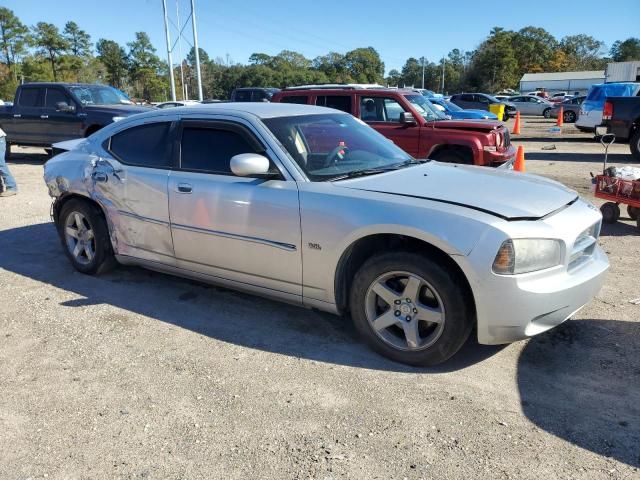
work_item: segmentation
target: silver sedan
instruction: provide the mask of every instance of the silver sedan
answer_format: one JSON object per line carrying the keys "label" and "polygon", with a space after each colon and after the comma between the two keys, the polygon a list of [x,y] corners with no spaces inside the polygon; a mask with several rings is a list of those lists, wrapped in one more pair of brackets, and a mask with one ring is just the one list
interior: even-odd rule
{"label": "silver sedan", "polygon": [[509,102],[513,103],[519,112],[524,115],[529,115],[536,116],[541,115],[549,119],[551,110],[555,106],[552,102],[536,96],[530,95],[522,95],[522,96],[509,97]]}
{"label": "silver sedan", "polygon": [[53,216],[66,255],[78,271],[94,275],[117,263],[142,266],[338,314],[350,314],[363,338],[376,350],[394,360],[416,365],[432,365],[446,360],[459,350],[474,328],[481,344],[506,343],[535,335],[563,322],[595,296],[602,284],[609,261],[597,243],[601,219],[600,211],[560,184],[525,174],[413,159],[377,132],[348,114],[325,108],[290,104],[232,103],[158,110],[121,120],[84,139],[56,145],[67,151],[46,162],[44,178],[53,201]]}

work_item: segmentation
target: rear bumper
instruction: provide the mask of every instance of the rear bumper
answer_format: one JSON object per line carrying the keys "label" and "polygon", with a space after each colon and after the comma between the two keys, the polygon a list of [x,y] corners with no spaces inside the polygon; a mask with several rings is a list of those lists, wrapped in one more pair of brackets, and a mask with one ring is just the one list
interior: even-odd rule
{"label": "rear bumper", "polygon": [[516,150],[515,145],[509,145],[505,150],[493,152],[489,151],[483,151],[483,165],[488,166],[499,167],[506,163],[511,163],[515,160]]}

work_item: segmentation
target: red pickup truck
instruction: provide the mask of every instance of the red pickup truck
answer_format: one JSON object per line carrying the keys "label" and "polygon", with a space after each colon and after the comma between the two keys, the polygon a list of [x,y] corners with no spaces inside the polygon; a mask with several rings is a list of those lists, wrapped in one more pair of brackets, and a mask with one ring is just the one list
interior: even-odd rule
{"label": "red pickup truck", "polygon": [[511,145],[509,132],[503,123],[496,121],[449,120],[433,107],[426,97],[412,89],[377,88],[347,85],[289,87],[275,94],[272,99],[273,102],[319,105],[344,111],[357,117],[388,138],[415,158],[428,158],[445,162],[461,163],[496,167],[512,161],[515,156],[515,147]]}

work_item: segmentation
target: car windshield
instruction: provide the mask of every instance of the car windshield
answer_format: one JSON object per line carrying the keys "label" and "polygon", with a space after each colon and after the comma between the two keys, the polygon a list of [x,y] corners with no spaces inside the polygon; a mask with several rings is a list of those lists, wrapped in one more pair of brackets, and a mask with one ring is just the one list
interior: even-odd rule
{"label": "car windshield", "polygon": [[463,111],[463,109],[457,105],[449,101],[443,101],[448,111]]}
{"label": "car windshield", "polygon": [[422,95],[405,95],[406,100],[407,99],[426,121],[440,120],[444,120],[448,117],[444,114],[434,107],[430,100]]}
{"label": "car windshield", "polygon": [[332,114],[308,115],[264,119],[263,122],[312,181],[327,181],[351,176],[378,173],[417,163],[412,157],[396,146],[392,142],[358,119],[349,114]]}
{"label": "car windshield", "polygon": [[502,103],[501,101],[494,97],[490,95],[485,95],[485,97],[489,99],[491,103]]}
{"label": "car windshield", "polygon": [[80,101],[83,105],[120,105],[125,104],[129,105],[133,103],[123,92],[112,87],[95,85],[97,86],[73,86],[69,88]]}

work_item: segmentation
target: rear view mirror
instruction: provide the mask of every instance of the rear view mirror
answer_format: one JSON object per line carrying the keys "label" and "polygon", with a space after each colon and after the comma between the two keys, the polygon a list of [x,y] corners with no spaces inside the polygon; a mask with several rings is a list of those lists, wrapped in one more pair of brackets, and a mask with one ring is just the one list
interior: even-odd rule
{"label": "rear view mirror", "polygon": [[399,119],[401,124],[408,125],[416,125],[417,123],[412,113],[408,112],[402,112]]}
{"label": "rear view mirror", "polygon": [[75,106],[69,104],[65,102],[60,102],[56,103],[56,110],[62,112],[66,112],[70,113],[75,112]]}
{"label": "rear view mirror", "polygon": [[269,159],[262,155],[253,153],[247,153],[245,154],[239,154],[232,157],[230,161],[230,168],[234,175],[242,177],[261,176],[269,175],[270,163]]}

